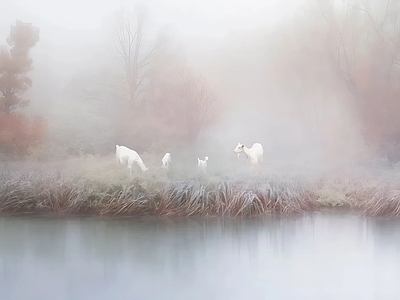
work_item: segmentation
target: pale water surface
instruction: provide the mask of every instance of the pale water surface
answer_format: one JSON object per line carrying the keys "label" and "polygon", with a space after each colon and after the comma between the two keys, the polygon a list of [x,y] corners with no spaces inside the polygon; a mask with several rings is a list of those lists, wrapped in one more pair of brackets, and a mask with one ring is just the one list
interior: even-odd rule
{"label": "pale water surface", "polygon": [[128,299],[132,300],[153,299],[305,299],[309,300],[350,299],[400,299],[400,222],[378,219],[370,219],[353,216],[315,214],[317,215],[291,219],[235,220],[150,220],[128,219],[109,220],[83,219],[57,219],[0,217],[0,300],[23,299],[79,300]]}

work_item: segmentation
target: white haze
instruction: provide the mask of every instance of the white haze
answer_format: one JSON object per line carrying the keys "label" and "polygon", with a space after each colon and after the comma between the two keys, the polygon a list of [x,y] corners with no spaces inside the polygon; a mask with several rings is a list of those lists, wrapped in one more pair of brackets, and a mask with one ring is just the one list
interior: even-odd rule
{"label": "white haze", "polygon": [[[297,101],[296,94],[282,93],[276,90],[275,69],[263,58],[274,51],[267,38],[278,40],[281,34],[278,25],[289,24],[294,17],[304,21],[304,9],[308,4],[304,1],[263,1],[253,0],[243,1],[199,0],[182,1],[172,0],[150,0],[141,2],[148,8],[147,32],[154,38],[161,32],[166,32],[176,41],[189,65],[203,74],[212,83],[221,99],[228,103],[217,125],[201,135],[199,142],[199,156],[210,156],[210,165],[224,156],[233,155],[232,151],[238,142],[251,146],[255,141],[264,144],[266,164],[276,163],[302,166],[307,164],[320,165],[324,162],[332,163],[347,162],[358,156],[362,148],[361,137],[354,117],[340,100],[344,95],[331,93],[316,87],[307,107]],[[0,36],[3,42],[8,34],[10,25],[17,19],[32,23],[40,29],[40,41],[32,52],[34,70],[32,74],[33,86],[29,94],[31,101],[30,110],[41,113],[48,117],[70,114],[68,108],[73,102],[64,92],[74,75],[103,63],[111,46],[111,34],[115,10],[122,6],[133,8],[137,3],[132,1],[90,0],[49,1],[45,0],[4,0],[0,13]],[[331,134],[340,145],[334,161],[324,148],[327,144],[326,136]],[[77,113],[83,116],[92,108],[89,99],[84,110]],[[83,122],[77,125],[83,128],[87,125]],[[317,100],[323,97],[323,102]]]}

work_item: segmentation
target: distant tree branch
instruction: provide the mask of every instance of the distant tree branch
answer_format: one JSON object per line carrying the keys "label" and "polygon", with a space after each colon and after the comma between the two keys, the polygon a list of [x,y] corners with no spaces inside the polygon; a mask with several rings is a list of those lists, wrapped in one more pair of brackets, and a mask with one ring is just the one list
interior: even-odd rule
{"label": "distant tree branch", "polygon": [[143,90],[143,84],[146,78],[146,67],[151,63],[151,59],[156,47],[154,47],[141,59],[143,48],[142,42],[143,38],[143,16],[137,12],[136,15],[136,29],[134,33],[132,29],[128,13],[116,21],[118,22],[117,31],[117,44],[113,45],[122,59],[122,65],[124,69],[127,95],[126,100],[129,107],[133,108],[138,106],[141,102],[139,96]]}

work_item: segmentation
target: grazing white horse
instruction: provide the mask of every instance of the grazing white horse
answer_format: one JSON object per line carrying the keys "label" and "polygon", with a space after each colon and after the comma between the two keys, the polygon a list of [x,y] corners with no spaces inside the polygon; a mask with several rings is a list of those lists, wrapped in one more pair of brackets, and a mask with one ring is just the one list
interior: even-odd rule
{"label": "grazing white horse", "polygon": [[202,174],[206,174],[207,164],[208,158],[206,155],[204,159],[205,160],[200,160],[202,159],[198,158],[198,170],[202,172],[204,173]]}
{"label": "grazing white horse", "polygon": [[254,170],[259,167],[259,166],[263,161],[263,148],[261,144],[259,143],[254,143],[251,148],[247,148],[244,144],[238,143],[238,144],[234,150],[233,150],[235,154],[239,157],[241,153],[245,154],[248,161],[250,161],[251,165],[253,169]]}
{"label": "grazing white horse", "polygon": [[165,170],[169,170],[171,162],[172,162],[171,155],[171,154],[167,152],[163,157],[162,160],[162,168],[167,169]]}
{"label": "grazing white horse", "polygon": [[145,173],[148,169],[145,165],[140,157],[137,152],[124,146],[122,146],[116,145],[116,158],[118,167],[123,164],[127,164],[131,176],[133,173],[133,165],[136,164],[138,165],[143,173]]}

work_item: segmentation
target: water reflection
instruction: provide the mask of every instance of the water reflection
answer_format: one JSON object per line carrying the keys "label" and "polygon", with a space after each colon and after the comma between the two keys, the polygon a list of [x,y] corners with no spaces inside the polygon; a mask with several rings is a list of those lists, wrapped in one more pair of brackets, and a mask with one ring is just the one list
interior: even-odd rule
{"label": "water reflection", "polygon": [[277,218],[242,220],[159,220],[123,219],[115,220],[77,219],[61,220],[33,218],[0,218],[0,299],[161,299],[393,299],[399,294],[400,266],[399,252],[400,246],[400,222],[375,219],[365,219],[351,216],[316,214],[300,218]]}

